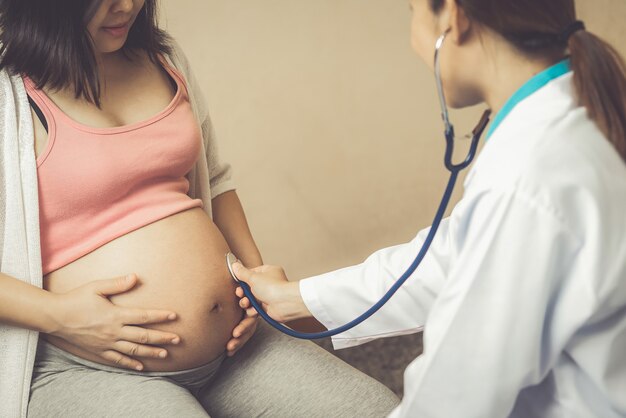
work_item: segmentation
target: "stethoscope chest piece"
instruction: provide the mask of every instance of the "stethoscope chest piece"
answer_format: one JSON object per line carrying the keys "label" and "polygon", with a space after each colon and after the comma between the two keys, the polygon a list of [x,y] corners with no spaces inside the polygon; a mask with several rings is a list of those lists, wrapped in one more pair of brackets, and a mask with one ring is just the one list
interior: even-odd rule
{"label": "stethoscope chest piece", "polygon": [[233,254],[229,252],[226,255],[226,264],[229,272],[231,276],[235,282],[239,283],[239,279],[237,277],[234,273],[232,266],[235,263],[239,261],[234,254]]}

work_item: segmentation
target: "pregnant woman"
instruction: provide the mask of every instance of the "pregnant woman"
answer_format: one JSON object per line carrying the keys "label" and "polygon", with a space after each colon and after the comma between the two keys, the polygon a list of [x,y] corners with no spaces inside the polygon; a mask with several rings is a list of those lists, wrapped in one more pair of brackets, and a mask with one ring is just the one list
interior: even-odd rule
{"label": "pregnant woman", "polygon": [[230,178],[229,166],[218,161],[210,120],[200,92],[179,47],[156,26],[156,0],[1,0],[0,118],[2,122],[0,226],[3,236],[0,248],[0,416],[65,417],[104,416],[198,417],[215,416],[383,416],[399,401],[387,389],[310,343],[292,341],[263,326],[256,332],[257,319],[240,310],[223,257],[230,250],[252,267],[262,263]]}

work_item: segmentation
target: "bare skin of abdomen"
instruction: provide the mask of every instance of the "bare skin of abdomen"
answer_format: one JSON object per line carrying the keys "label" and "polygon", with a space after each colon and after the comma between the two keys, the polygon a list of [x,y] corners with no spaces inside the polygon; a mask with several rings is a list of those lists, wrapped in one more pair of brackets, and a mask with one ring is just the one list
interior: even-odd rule
{"label": "bare skin of abdomen", "polygon": [[[54,293],[64,293],[94,280],[111,278],[136,273],[139,283],[128,292],[109,298],[116,305],[125,307],[172,310],[178,314],[177,320],[144,327],[175,333],[181,337],[180,345],[167,345],[168,355],[165,359],[140,358],[147,371],[168,371],[188,369],[207,363],[216,358],[223,352],[234,328],[243,317],[234,291],[235,285],[228,272],[225,262],[225,254],[230,250],[220,231],[201,208],[194,208],[170,216],[122,236],[65,266],[44,276],[44,288]],[[45,334],[44,338],[59,348],[91,361],[107,364],[106,360],[91,353],[86,352],[60,338]]]}

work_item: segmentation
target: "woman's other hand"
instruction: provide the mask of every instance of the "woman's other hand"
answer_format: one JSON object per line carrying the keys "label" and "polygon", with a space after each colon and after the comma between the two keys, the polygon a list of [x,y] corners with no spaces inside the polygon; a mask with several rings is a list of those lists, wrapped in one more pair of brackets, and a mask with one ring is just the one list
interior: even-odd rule
{"label": "woman's other hand", "polygon": [[254,334],[256,330],[258,322],[258,316],[257,311],[251,312],[248,309],[244,314],[242,321],[235,327],[232,333],[232,337],[228,342],[226,346],[227,356],[232,356],[243,347]]}
{"label": "woman's other hand", "polygon": [[143,364],[133,357],[164,358],[168,355],[167,350],[155,346],[180,343],[180,337],[175,334],[144,328],[140,326],[176,320],[176,313],[171,311],[127,308],[114,305],[107,297],[126,292],[136,286],[137,280],[135,273],[124,277],[94,281],[63,294],[56,294],[54,299],[53,318],[56,326],[48,333],[61,338],[120,367],[138,370],[143,370]]}
{"label": "woman's other hand", "polygon": [[[276,266],[261,266],[250,270],[238,262],[233,265],[233,271],[238,278],[249,285],[252,292],[268,315],[278,322],[286,322],[311,316],[300,294],[298,282],[289,282],[283,269]],[[240,299],[240,306],[251,316],[257,312],[244,294],[242,287],[236,287],[236,294]]]}

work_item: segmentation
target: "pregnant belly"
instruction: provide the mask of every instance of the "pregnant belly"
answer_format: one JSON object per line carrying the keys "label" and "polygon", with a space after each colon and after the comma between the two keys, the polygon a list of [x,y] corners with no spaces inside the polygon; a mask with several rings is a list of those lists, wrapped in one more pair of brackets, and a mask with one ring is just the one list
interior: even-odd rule
{"label": "pregnant belly", "polygon": [[[64,267],[44,276],[44,288],[54,293],[63,293],[94,280],[111,278],[136,273],[139,280],[137,286],[125,293],[110,298],[114,304],[126,307],[173,310],[179,317],[174,321],[152,325],[146,327],[175,333],[181,337],[181,344],[167,346],[168,356],[165,360],[140,358],[146,370],[163,371],[180,370],[195,367],[213,360],[223,352],[234,328],[241,319],[242,313],[234,293],[235,285],[228,272],[225,262],[225,255],[229,249],[219,230],[201,208],[193,208],[157,221],[116,239]],[[107,364],[105,360],[76,347],[57,337],[44,335],[47,340],[60,348],[91,361]]]}

